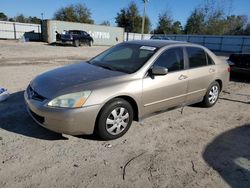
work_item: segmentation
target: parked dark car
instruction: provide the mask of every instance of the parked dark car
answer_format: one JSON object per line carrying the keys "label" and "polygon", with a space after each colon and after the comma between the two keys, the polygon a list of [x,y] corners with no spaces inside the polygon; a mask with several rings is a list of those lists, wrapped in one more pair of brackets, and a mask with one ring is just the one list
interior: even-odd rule
{"label": "parked dark car", "polygon": [[92,45],[94,41],[92,37],[85,31],[77,30],[68,30],[70,31],[66,31],[65,34],[59,34],[57,31],[57,40],[62,42],[63,43],[70,43],[77,47],[83,44],[87,44],[88,46],[92,46]]}
{"label": "parked dark car", "polygon": [[250,53],[246,53],[248,54],[231,54],[228,60],[228,62],[231,68],[231,71],[237,73],[245,73],[250,74]]}

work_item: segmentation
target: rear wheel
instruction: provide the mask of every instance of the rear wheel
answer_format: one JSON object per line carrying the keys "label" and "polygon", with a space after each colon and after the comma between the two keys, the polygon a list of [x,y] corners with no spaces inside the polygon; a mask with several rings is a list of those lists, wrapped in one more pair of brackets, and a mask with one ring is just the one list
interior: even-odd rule
{"label": "rear wheel", "polygon": [[79,40],[74,40],[73,43],[74,46],[77,47],[80,45],[80,44]]}
{"label": "rear wheel", "polygon": [[217,101],[219,97],[220,90],[220,86],[218,82],[216,81],[214,81],[209,87],[207,91],[206,95],[205,95],[202,103],[204,107],[211,107],[216,104]]}
{"label": "rear wheel", "polygon": [[132,123],[133,117],[133,110],[131,106],[127,101],[123,99],[118,98],[113,100],[104,106],[99,115],[99,117],[97,121],[97,132],[100,137],[105,140],[109,140],[118,138],[122,136],[127,132],[130,127]]}
{"label": "rear wheel", "polygon": [[93,44],[93,41],[89,41],[88,44],[90,48]]}

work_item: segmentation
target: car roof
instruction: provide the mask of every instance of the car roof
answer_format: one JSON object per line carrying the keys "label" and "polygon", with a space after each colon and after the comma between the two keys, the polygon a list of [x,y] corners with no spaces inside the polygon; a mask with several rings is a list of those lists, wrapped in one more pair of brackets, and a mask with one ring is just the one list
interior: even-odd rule
{"label": "car roof", "polygon": [[82,32],[82,30],[67,30],[70,32]]}
{"label": "car roof", "polygon": [[[166,40],[155,40],[149,39],[151,40],[138,40],[128,41],[124,43],[132,44],[136,44],[148,46],[153,46],[159,48],[170,45],[177,44],[187,44],[187,43],[188,42],[182,41]],[[188,43],[189,44],[190,44],[192,43]]]}

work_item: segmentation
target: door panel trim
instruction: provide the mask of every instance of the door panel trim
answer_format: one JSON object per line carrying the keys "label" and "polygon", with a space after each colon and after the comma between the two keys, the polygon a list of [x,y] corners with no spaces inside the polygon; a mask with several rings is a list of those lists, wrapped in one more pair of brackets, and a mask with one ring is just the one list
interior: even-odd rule
{"label": "door panel trim", "polygon": [[196,93],[206,91],[206,89],[203,89],[199,90],[187,93],[187,94],[180,95],[173,97],[161,100],[146,104],[143,106],[145,107],[160,103],[171,100],[182,97]]}

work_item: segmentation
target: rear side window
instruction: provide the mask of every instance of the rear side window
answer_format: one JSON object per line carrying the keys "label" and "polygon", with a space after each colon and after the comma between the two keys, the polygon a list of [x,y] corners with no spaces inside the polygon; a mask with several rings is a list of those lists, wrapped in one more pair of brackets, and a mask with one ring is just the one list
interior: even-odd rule
{"label": "rear side window", "polygon": [[210,65],[214,65],[215,64],[211,57],[207,54],[206,53],[207,57],[207,64]]}
{"label": "rear side window", "polygon": [[79,34],[81,34],[79,33],[81,32],[72,30],[68,32],[71,34],[76,34],[74,35]]}
{"label": "rear side window", "polygon": [[188,47],[187,50],[188,55],[189,59],[189,68],[193,68],[205,66],[207,65],[207,59],[205,51],[203,49],[199,48],[192,47]]}
{"label": "rear side window", "polygon": [[171,48],[173,49],[169,49],[162,53],[158,59],[156,61],[154,65],[157,66],[161,66],[167,68],[169,72],[177,71],[179,70],[183,70],[184,68],[184,63],[183,52],[182,48]]}

